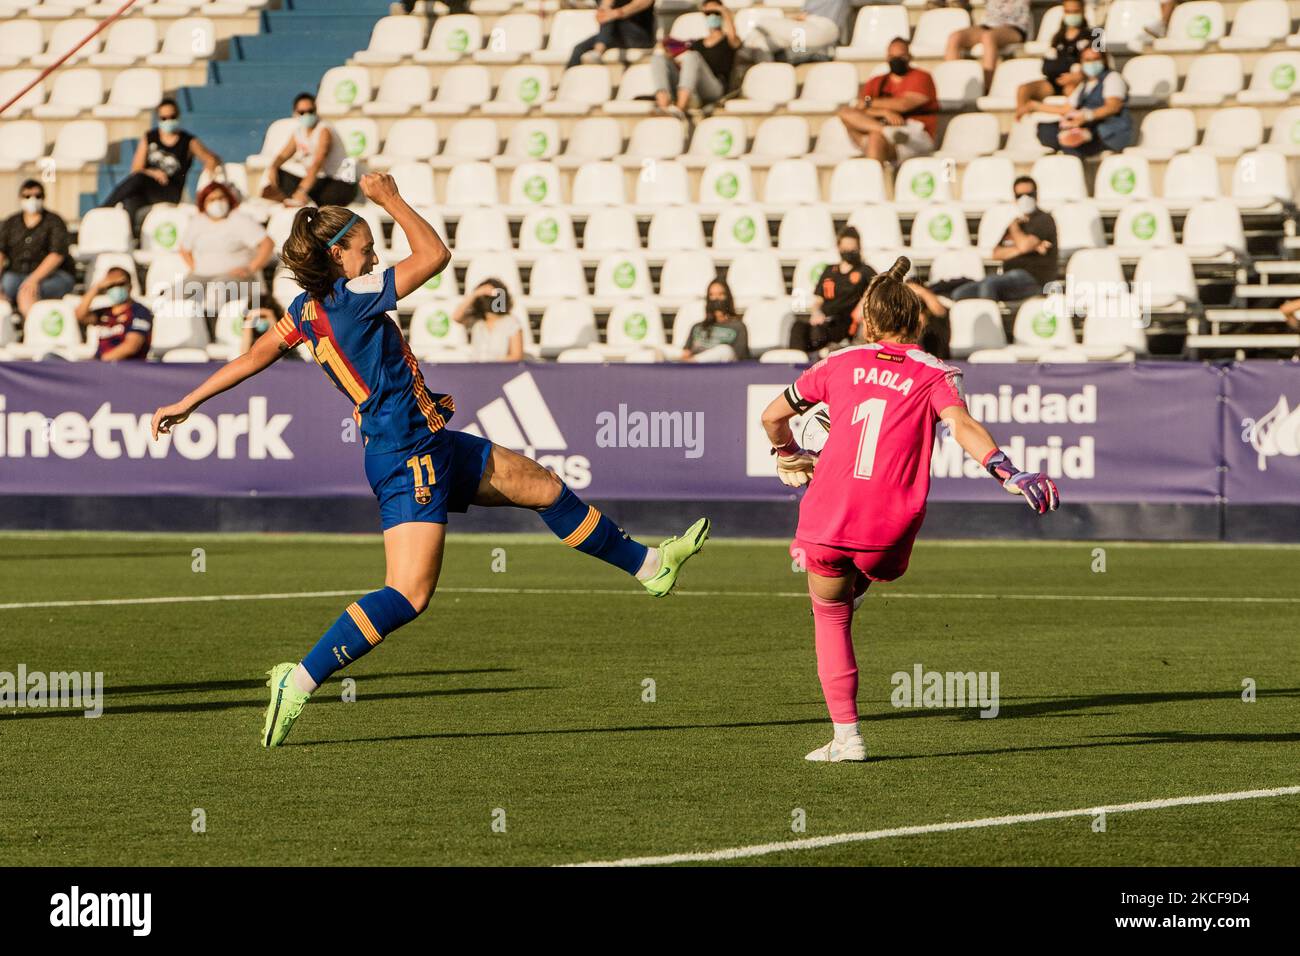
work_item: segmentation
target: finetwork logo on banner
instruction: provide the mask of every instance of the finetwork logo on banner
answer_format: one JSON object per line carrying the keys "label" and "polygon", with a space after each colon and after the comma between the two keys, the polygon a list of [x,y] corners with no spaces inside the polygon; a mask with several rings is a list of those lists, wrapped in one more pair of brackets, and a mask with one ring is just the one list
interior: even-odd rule
{"label": "finetwork logo on banner", "polygon": [[6,396],[0,393],[0,458],[49,458],[78,459],[90,454],[102,460],[165,458],[174,450],[180,457],[191,460],[239,458],[241,439],[246,443],[246,457],[251,460],[291,459],[295,456],[282,435],[294,417],[290,413],[270,415],[266,396],[248,396],[246,413],[208,415],[197,412],[157,441],[151,439],[152,411],[139,413],[115,411],[107,400],[89,417],[77,411],[41,409],[9,410]]}
{"label": "finetwork logo on banner", "polygon": [[567,443],[531,373],[523,372],[502,385],[503,395],[480,407],[475,414],[476,421],[464,428],[464,432],[484,437],[497,444],[531,457],[576,489],[585,489],[591,484],[591,464],[587,456],[558,454],[567,449]]}

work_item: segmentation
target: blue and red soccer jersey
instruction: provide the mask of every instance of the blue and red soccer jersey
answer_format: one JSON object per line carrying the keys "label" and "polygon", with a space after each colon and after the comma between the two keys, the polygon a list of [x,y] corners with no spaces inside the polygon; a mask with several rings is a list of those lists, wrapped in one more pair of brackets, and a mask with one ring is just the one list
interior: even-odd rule
{"label": "blue and red soccer jersey", "polygon": [[409,521],[446,523],[448,511],[464,512],[475,496],[493,446],[485,438],[445,428],[455,409],[452,397],[428,391],[418,364],[397,324],[386,314],[396,307],[395,272],[390,268],[381,273],[336,280],[331,294],[322,302],[300,293],[275,328],[290,348],[305,343],[332,382],[355,406],[365,444],[366,475],[380,505],[381,526],[385,530]]}
{"label": "blue and red soccer jersey", "polygon": [[100,358],[123,342],[129,333],[138,333],[145,337],[145,347],[130,358],[142,361],[147,358],[152,334],[153,316],[150,310],[142,304],[132,299],[124,303],[95,310],[92,314],[98,335],[96,357]]}
{"label": "blue and red soccer jersey", "polygon": [[450,396],[428,392],[418,364],[396,323],[386,313],[396,308],[395,271],[391,268],[350,280],[338,278],[329,297],[319,302],[303,292],[292,303],[276,328],[290,348],[306,342],[316,361],[339,390],[356,406],[367,455],[403,452],[421,444],[422,440],[444,428],[455,410]]}

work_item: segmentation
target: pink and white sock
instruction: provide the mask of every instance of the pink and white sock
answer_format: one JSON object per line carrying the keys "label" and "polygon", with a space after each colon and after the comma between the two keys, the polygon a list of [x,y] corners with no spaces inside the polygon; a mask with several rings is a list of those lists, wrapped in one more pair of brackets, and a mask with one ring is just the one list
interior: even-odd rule
{"label": "pink and white sock", "polygon": [[858,671],[852,642],[851,627],[853,609],[851,603],[828,601],[810,594],[815,626],[815,639],[819,678],[832,722],[841,725],[856,724],[858,717],[856,698],[858,687]]}

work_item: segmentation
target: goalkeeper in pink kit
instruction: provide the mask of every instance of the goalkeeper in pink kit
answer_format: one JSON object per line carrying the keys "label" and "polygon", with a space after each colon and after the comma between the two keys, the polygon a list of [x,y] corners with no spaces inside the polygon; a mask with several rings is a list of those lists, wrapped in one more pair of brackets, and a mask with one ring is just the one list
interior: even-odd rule
{"label": "goalkeeper in pink kit", "polygon": [[[806,567],[814,620],[818,673],[834,728],[833,741],[806,755],[812,761],[860,761],[866,758],[856,707],[858,678],[851,633],[852,616],[871,581],[892,581],[906,572],[914,539],[924,520],[936,422],[946,422],[955,440],[1011,493],[1020,495],[1040,515],[1057,508],[1060,499],[1054,482],[1044,474],[1019,471],[965,407],[961,371],[920,350],[921,304],[904,282],[911,262],[900,257],[892,268],[869,281],[862,303],[865,344],[839,350],[811,367],[765,409],[762,422],[778,460],[778,475],[788,486],[810,485],[800,504],[798,528],[790,551]],[[788,421],[823,401],[829,406],[831,423],[826,444],[819,454],[805,451],[796,444]]]}

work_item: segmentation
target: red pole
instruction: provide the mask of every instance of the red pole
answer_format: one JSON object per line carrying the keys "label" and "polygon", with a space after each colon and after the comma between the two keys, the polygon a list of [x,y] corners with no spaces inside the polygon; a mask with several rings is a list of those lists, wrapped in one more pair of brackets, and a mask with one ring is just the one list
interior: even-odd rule
{"label": "red pole", "polygon": [[127,0],[117,11],[107,18],[81,40],[78,44],[68,51],[59,59],[41,72],[34,80],[2,106],[0,106],[0,114],[2,114],[65,62],[94,37],[119,18],[134,4],[137,0]]}

